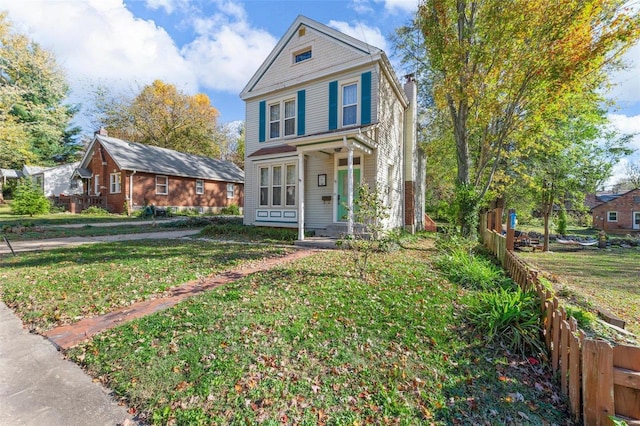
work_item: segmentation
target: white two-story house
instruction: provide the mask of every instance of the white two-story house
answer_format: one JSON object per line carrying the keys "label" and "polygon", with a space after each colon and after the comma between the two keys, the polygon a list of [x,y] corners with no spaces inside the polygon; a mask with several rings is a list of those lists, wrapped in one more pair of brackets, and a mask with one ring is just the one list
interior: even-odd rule
{"label": "white two-story house", "polygon": [[299,16],[250,80],[240,95],[246,106],[244,223],[250,225],[299,228],[299,239],[304,239],[304,231],[314,230],[318,236],[353,231],[353,218],[351,214],[359,185],[365,182],[378,189],[389,209],[390,216],[384,225],[388,229],[405,228],[411,232],[422,229],[424,217],[424,157],[419,155],[416,140],[416,83],[410,78],[402,85],[398,80],[385,53],[377,48],[303,16]]}

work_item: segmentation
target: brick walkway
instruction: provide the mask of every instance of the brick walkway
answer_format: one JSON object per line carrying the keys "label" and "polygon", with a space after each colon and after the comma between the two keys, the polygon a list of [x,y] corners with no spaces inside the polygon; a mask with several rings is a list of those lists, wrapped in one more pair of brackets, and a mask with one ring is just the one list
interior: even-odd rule
{"label": "brick walkway", "polygon": [[225,272],[212,277],[191,281],[170,290],[171,295],[166,297],[142,301],[116,311],[100,316],[83,319],[73,324],[57,327],[43,334],[55,345],[61,349],[67,349],[76,345],[102,331],[112,328],[121,324],[173,306],[183,300],[194,295],[231,282],[257,272],[265,271],[282,264],[306,257],[318,252],[318,250],[298,250],[281,257],[271,258],[243,267]]}

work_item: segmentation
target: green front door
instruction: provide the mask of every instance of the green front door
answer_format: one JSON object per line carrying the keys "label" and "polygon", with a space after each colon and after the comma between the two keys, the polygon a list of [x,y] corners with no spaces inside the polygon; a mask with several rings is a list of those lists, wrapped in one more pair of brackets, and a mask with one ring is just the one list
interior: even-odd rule
{"label": "green front door", "polygon": [[[337,218],[338,221],[347,221],[348,217],[348,170],[342,169],[338,171],[338,195]],[[353,172],[353,182],[354,200],[357,199],[360,182],[360,169],[354,167]]]}

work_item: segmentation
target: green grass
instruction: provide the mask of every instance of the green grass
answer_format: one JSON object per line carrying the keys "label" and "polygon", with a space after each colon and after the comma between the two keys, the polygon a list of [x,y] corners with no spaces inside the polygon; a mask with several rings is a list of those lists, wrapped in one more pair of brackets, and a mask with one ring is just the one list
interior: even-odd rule
{"label": "green grass", "polygon": [[22,233],[12,233],[14,232],[1,233],[10,241],[18,241],[58,238],[80,237],[144,233],[168,231],[174,228],[172,222],[157,222],[156,227],[151,224],[107,226],[96,226],[89,224],[79,227],[69,228],[45,226],[33,226],[25,227]]}
{"label": "green grass", "polygon": [[276,256],[286,252],[281,248],[262,246],[236,246],[198,241],[158,240],[145,240],[92,245],[34,253],[20,254],[20,256],[0,258],[0,296],[5,303],[14,309],[28,328],[42,331],[89,316],[104,314],[137,301],[159,296],[172,287],[231,268],[237,265],[270,256]]}
{"label": "green grass", "polygon": [[[188,300],[167,310],[107,331],[66,354],[122,397],[144,419],[155,424],[365,424],[522,424],[567,423],[567,414],[551,402],[560,400],[549,373],[511,355],[503,348],[489,346],[465,322],[465,298],[474,296],[472,291],[451,283],[432,269],[433,243],[422,239],[390,254],[373,254],[368,282],[358,279],[343,251],[324,252],[229,284]],[[222,253],[228,256],[240,246],[228,246]]]}
{"label": "green grass", "polygon": [[519,253],[519,255],[533,265],[554,275],[556,279],[564,284],[556,284],[556,290],[562,290],[561,294],[566,294],[571,303],[580,303],[582,307],[594,311],[596,306],[602,307],[627,322],[627,329],[636,335],[640,337],[640,291],[639,280],[640,250],[633,248],[627,249],[615,248],[604,250],[591,249],[577,250],[569,250],[565,247],[558,244],[551,244],[551,253]]}

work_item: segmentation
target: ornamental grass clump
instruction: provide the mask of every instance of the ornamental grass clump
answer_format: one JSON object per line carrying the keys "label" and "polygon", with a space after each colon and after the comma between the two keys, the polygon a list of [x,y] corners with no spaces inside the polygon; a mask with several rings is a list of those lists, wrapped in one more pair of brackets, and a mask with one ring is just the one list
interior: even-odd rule
{"label": "ornamental grass clump", "polygon": [[506,279],[503,271],[487,258],[475,254],[462,245],[443,251],[436,259],[434,264],[445,274],[446,278],[467,288],[471,289],[482,290],[496,288],[504,285]]}
{"label": "ornamental grass clump", "polygon": [[534,293],[523,291],[515,285],[510,288],[506,287],[484,292],[473,296],[470,300],[467,313],[468,319],[478,333],[482,334],[487,343],[496,343],[506,347],[513,352],[518,353],[524,356],[531,354],[535,355],[545,352],[540,339],[541,333],[541,320],[537,302]]}

